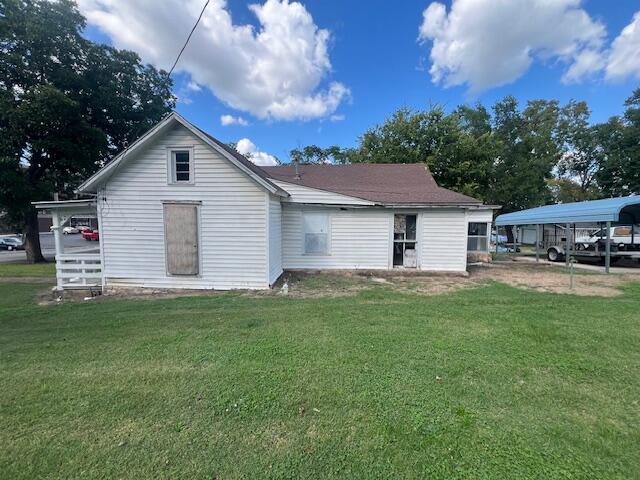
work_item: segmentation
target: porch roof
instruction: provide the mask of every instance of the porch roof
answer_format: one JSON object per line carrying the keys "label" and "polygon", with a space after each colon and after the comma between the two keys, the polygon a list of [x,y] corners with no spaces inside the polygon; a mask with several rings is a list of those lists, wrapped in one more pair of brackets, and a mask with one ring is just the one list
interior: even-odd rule
{"label": "porch roof", "polygon": [[61,213],[89,213],[94,214],[96,213],[97,203],[95,199],[84,199],[82,200],[50,201],[31,202],[37,210],[50,211],[57,211]]}

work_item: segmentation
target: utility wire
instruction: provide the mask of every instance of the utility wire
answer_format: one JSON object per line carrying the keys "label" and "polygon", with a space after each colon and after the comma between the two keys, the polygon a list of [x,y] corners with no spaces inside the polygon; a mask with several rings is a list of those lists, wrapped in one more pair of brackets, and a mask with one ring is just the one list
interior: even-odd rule
{"label": "utility wire", "polygon": [[210,1],[211,0],[206,0],[206,1],[201,11],[199,16],[194,25],[186,40],[179,53],[174,63],[169,72],[169,76],[171,75],[177,64],[182,54],[186,48],[205,11]]}

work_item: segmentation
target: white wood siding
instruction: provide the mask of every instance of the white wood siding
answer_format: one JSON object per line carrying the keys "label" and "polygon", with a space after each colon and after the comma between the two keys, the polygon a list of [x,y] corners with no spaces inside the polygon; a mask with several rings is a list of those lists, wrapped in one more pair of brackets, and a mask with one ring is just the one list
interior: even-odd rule
{"label": "white wood siding", "polygon": [[291,195],[287,198],[283,198],[283,202],[296,203],[312,203],[332,205],[374,205],[374,203],[369,201],[363,200],[358,198],[321,190],[275,180],[271,181]]}
{"label": "white wood siding", "polygon": [[[181,126],[176,126],[152,143],[119,169],[108,182],[99,198],[99,208],[102,221],[101,236],[104,259],[104,272],[107,285],[123,284],[137,286],[230,289],[235,288],[268,288],[267,243],[267,205],[265,191],[227,160]],[[191,277],[168,276],[166,269],[163,216],[163,201],[188,201],[199,202],[200,247],[200,275]],[[167,147],[194,147],[194,184],[167,185]]]}
{"label": "white wood siding", "polygon": [[280,198],[267,193],[268,200],[269,216],[268,230],[269,232],[268,238],[269,258],[269,284],[273,284],[283,272],[282,259],[282,212]]}
{"label": "white wood siding", "polygon": [[[390,232],[393,216],[393,211],[381,209],[364,209],[342,210],[335,208],[326,209],[282,204],[282,230],[283,268],[288,269],[388,269],[391,248],[390,239]],[[319,212],[328,212],[330,216],[330,255],[304,255],[304,246],[302,220],[302,211]]]}
{"label": "white wood siding", "polygon": [[466,271],[467,237],[467,222],[466,211],[461,208],[456,209],[436,209],[422,211],[422,246],[421,269],[429,271],[452,271],[461,272]]}
{"label": "white wood siding", "polygon": [[492,222],[493,218],[493,210],[489,209],[468,209],[468,222],[487,223]]}

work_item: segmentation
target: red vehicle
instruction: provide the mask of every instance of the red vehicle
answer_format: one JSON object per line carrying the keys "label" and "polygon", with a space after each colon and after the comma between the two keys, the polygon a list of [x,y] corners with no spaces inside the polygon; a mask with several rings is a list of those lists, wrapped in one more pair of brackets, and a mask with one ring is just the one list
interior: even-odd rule
{"label": "red vehicle", "polygon": [[97,230],[92,230],[88,230],[82,231],[81,235],[85,240],[90,241],[92,240],[99,241],[99,231]]}
{"label": "red vehicle", "polygon": [[91,232],[92,230],[89,226],[83,225],[76,225],[75,228],[81,233],[87,232]]}

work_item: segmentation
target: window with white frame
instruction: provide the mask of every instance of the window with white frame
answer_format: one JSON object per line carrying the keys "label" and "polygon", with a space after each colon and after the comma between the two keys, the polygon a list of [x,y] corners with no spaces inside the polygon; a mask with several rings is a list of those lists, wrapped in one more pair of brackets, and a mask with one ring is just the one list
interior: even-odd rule
{"label": "window with white frame", "polygon": [[303,250],[305,254],[327,255],[329,252],[329,214],[325,213],[317,213],[303,213],[303,225],[304,245]]}
{"label": "window with white frame", "polygon": [[468,227],[468,251],[479,252],[488,252],[488,224],[486,223],[469,222]]}
{"label": "window with white frame", "polygon": [[171,183],[193,183],[193,161],[190,149],[170,149],[169,156],[171,175]]}

